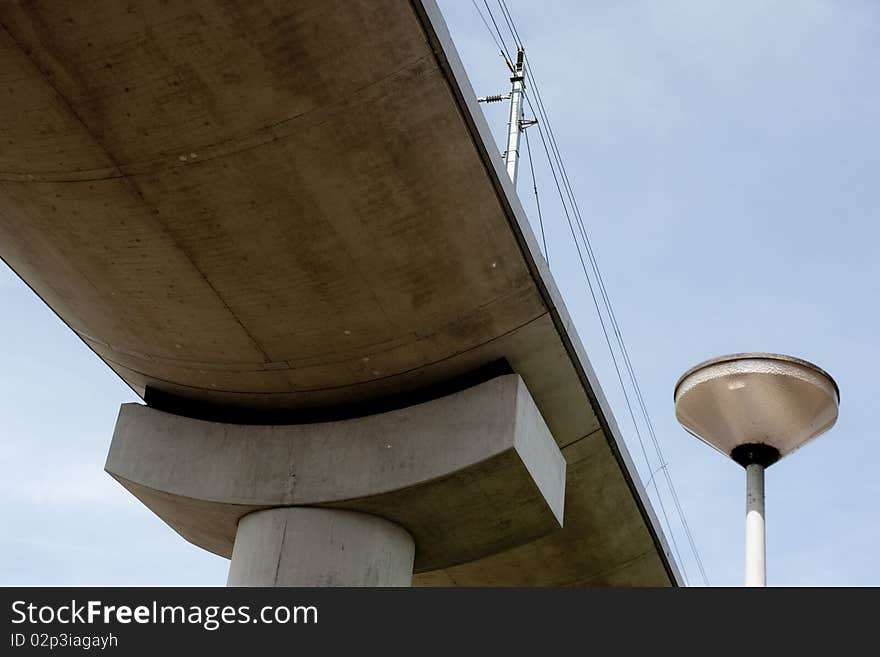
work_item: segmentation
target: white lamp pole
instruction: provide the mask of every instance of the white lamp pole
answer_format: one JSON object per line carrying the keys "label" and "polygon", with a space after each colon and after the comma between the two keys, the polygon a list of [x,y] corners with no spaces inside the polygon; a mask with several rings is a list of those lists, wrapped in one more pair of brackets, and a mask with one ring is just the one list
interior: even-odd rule
{"label": "white lamp pole", "polygon": [[764,484],[766,468],[832,427],[838,418],[839,390],[831,376],[811,363],[793,357],[766,353],[747,353],[720,357],[702,363],[687,371],[676,384],[674,395],[677,418],[687,431],[731,458],[745,468],[747,480],[745,586],[750,587],[766,587],[765,504]]}
{"label": "white lamp pole", "polygon": [[746,530],[745,585],[749,587],[761,587],[766,586],[766,561],[764,503],[764,466],[756,463],[750,463],[746,468],[747,479]]}

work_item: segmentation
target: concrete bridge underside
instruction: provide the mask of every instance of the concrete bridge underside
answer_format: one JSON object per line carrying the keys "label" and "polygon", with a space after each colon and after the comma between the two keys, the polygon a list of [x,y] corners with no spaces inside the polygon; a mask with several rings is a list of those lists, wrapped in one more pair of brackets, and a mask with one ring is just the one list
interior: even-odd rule
{"label": "concrete bridge underside", "polygon": [[210,419],[211,413],[304,420],[351,415],[417,391],[439,389],[499,361],[522,378],[567,463],[563,527],[535,540],[481,559],[415,575],[416,585],[676,585],[678,574],[587,358],[539,249],[433,0],[365,0],[136,2],[43,1],[0,5],[0,255],[87,345],[136,391]]}

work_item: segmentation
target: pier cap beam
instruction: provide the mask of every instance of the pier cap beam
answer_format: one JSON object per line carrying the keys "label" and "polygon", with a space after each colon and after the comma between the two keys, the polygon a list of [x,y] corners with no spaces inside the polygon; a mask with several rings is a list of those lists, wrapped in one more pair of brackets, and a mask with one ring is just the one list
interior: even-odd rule
{"label": "pier cap beam", "polygon": [[221,556],[232,557],[239,521],[250,513],[276,507],[321,507],[357,511],[384,518],[404,528],[416,540],[415,572],[429,571],[467,562],[529,542],[562,528],[566,463],[519,375],[505,375],[460,392],[410,407],[361,418],[301,425],[240,425],[201,421],[161,412],[133,403],[121,407],[105,470],[187,540]]}

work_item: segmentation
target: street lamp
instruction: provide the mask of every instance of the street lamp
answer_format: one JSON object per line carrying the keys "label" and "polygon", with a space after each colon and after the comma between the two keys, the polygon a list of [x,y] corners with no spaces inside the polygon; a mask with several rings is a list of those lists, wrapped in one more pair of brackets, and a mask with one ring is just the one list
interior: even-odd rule
{"label": "street lamp", "polygon": [[731,458],[747,470],[746,554],[745,586],[766,586],[764,498],[764,472],[766,468],[832,427],[838,418],[839,389],[829,374],[809,362],[789,356],[763,353],[742,353],[711,359],[688,370],[677,382],[674,393],[676,417],[687,431]]}

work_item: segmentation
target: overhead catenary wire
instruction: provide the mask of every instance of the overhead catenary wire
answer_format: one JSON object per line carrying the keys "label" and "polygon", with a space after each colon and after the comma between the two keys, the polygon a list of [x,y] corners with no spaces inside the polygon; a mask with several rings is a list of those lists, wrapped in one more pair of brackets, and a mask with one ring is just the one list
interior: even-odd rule
{"label": "overhead catenary wire", "polygon": [[[659,459],[671,496],[696,563],[705,584],[709,584],[702,561],[670,474],[668,463],[665,459],[644,400],[634,369],[605,285],[574,194],[562,161],[562,157],[545,108],[542,101],[531,63],[527,64],[526,73],[533,88],[540,113],[548,129],[549,141],[560,170],[567,193],[575,215],[582,238],[585,244],[598,286],[604,302],[626,368],[641,411]],[[662,503],[662,497],[658,492],[658,500]]]}
{"label": "overhead catenary wire", "polygon": [[532,183],[539,223],[545,259],[549,267],[550,259],[549,251],[547,247],[546,237],[538,193],[537,182],[534,170],[534,165],[528,135],[527,129],[524,134],[530,169]]}
{"label": "overhead catenary wire", "polygon": [[[528,92],[525,96],[531,110],[538,118],[539,132],[548,160],[578,255],[614,366],[634,429],[647,467],[651,471],[651,464],[622,374],[614,352],[602,312],[600,308],[571,218],[573,214],[586,249],[597,284],[611,324],[620,348],[622,337],[610,306],[610,299],[605,290],[591,244],[586,234],[585,227],[577,205],[547,113],[539,94],[539,90],[533,76],[531,78],[527,64],[526,75],[534,86],[537,108],[532,104]],[[679,562],[684,563],[662,496],[658,490],[657,497],[674,552]],[[522,47],[513,22],[504,4],[499,0],[499,5],[504,13],[510,32],[519,47]],[[634,386],[638,386],[632,370],[628,365],[627,372]],[[561,187],[556,171],[558,169],[563,182]],[[642,405],[641,410],[646,415],[646,409]],[[547,138],[543,135],[546,126]],[[686,584],[687,575],[683,572]],[[568,207],[565,200],[568,197]]]}
{"label": "overhead catenary wire", "polygon": [[[645,489],[648,489],[652,484],[652,482],[655,482],[655,478],[656,474],[666,467],[665,462],[652,471],[651,475],[647,481],[644,485]],[[656,483],[655,486],[656,488]]]}
{"label": "overhead catenary wire", "polygon": [[498,4],[505,22],[513,40],[517,48],[520,49],[523,47],[511,15],[506,5],[502,0],[498,0]]}
{"label": "overhead catenary wire", "polygon": [[510,69],[513,71],[513,57],[508,48],[505,40],[500,30],[487,0],[482,0],[490,19],[495,29],[495,33],[500,41],[501,48]]}
{"label": "overhead catenary wire", "polygon": [[[675,506],[696,562],[705,584],[709,584],[701,558],[682,508],[669,471],[668,463],[665,459],[644,400],[637,378],[606,288],[574,194],[563,163],[561,154],[541,97],[537,82],[534,78],[534,69],[526,54],[526,74],[535,90],[535,96],[545,123],[553,150],[584,242],[587,248],[593,270],[616,337],[643,416],[661,465],[657,469],[662,469]],[[522,43],[510,12],[504,0],[497,0],[514,40],[522,48]],[[656,472],[653,472],[648,482],[652,481]],[[663,500],[658,491],[658,499]]]}
{"label": "overhead catenary wire", "polygon": [[[612,362],[623,393],[625,402],[636,433],[637,438],[642,454],[649,469],[650,469],[650,460],[632,406],[619,366],[613,352],[609,335],[601,312],[596,294],[590,279],[579,241],[568,209],[563,201],[563,208],[583,272],[588,284],[588,288],[599,319],[603,334],[612,356]],[[663,499],[658,490],[658,499],[662,515],[670,535],[673,550],[679,563],[683,562],[668,516]],[[553,163],[541,123],[538,122],[539,133],[541,137],[555,183],[561,198],[563,193]],[[686,574],[683,572],[686,585],[688,582]]]}
{"label": "overhead catenary wire", "polygon": [[[596,280],[606,308],[616,339],[653,444],[661,464],[662,470],[688,542],[705,585],[709,584],[704,566],[672,480],[668,465],[663,455],[661,446],[655,431],[633,366],[606,288],[598,264],[591,242],[586,232],[585,225],[568,177],[546,110],[540,97],[540,91],[534,76],[534,70],[530,62],[527,62],[526,74],[535,92],[535,97],[548,132],[551,144],[560,169],[564,184],[577,221],[582,238],[586,246]],[[658,489],[658,499],[663,501]]]}
{"label": "overhead catenary wire", "polygon": [[[590,292],[636,434],[650,477],[645,485],[646,489],[653,483],[657,492],[657,497],[675,554],[680,563],[684,563],[661,495],[654,476],[662,469],[676,511],[704,583],[710,585],[692,533],[688,524],[652,422],[602,276],[601,272],[567,173],[558,143],[550,122],[531,63],[525,54],[527,85],[534,91],[525,93],[526,102],[538,121],[539,132],[550,169]],[[632,403],[619,366],[584,257],[585,253],[603,305],[638,406],[660,464],[656,469],[652,468]],[[488,3],[484,0],[484,4],[495,30],[494,35],[475,2],[474,5],[496,45],[501,48],[510,67],[506,43]],[[505,0],[497,0],[504,22],[517,49],[524,47],[515,23]],[[526,142],[545,254],[547,250],[532,157],[526,132]]]}
{"label": "overhead catenary wire", "polygon": [[[572,202],[573,194],[562,169],[563,165],[550,125],[543,103],[539,100],[538,90],[527,68],[526,77],[535,87],[536,107],[532,104],[529,92],[525,93],[525,98],[533,114],[538,117],[538,125],[539,133],[548,161],[553,179],[562,202],[562,206],[578,255],[600,323],[607,344],[611,353],[612,360],[637,437],[642,453],[647,465],[650,471],[650,462],[632,406],[625,384],[612,348],[610,338],[584,259],[569,209],[574,213],[577,206]],[[681,559],[669,521],[662,500],[658,495],[663,513],[677,557]],[[505,6],[499,0],[499,4],[505,16],[509,30],[519,46],[519,41],[508,12],[504,12]],[[503,39],[488,3],[483,1],[495,27],[498,38]],[[603,303],[608,303],[603,295]],[[561,170],[557,177],[557,168]],[[545,129],[546,125],[547,136],[545,138]],[[560,176],[563,182],[560,186]],[[581,222],[577,221],[580,229]]]}
{"label": "overhead catenary wire", "polygon": [[509,69],[513,70],[513,66],[508,54],[499,42],[475,0],[471,0],[472,5],[480,17],[482,22]]}
{"label": "overhead catenary wire", "polygon": [[[542,140],[560,196],[589,289],[612,360],[634,430],[648,470],[651,471],[651,461],[647,453],[642,434],[617,358],[614,353],[605,319],[599,305],[578,240],[578,233],[583,243],[597,287],[608,316],[608,322],[617,342],[628,375],[643,417],[648,417],[643,400],[639,392],[632,368],[624,353],[625,346],[610,303],[594,254],[581,217],[560,155],[547,117],[546,110],[536,97],[537,108],[533,105],[527,93],[526,100],[532,111],[540,117],[539,121],[546,127],[547,138]],[[657,498],[665,524],[669,532],[673,550],[678,560],[683,563],[675,535],[670,522],[663,497],[658,489]],[[563,187],[571,209],[570,215],[563,194]],[[556,177],[557,168],[562,182],[561,187]],[[578,228],[576,235],[571,215]],[[662,454],[657,454],[663,464]],[[654,441],[655,451],[658,445]],[[552,164],[555,159],[556,167]]]}

